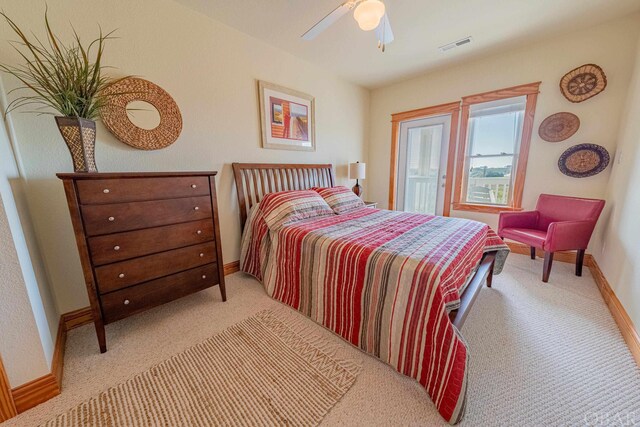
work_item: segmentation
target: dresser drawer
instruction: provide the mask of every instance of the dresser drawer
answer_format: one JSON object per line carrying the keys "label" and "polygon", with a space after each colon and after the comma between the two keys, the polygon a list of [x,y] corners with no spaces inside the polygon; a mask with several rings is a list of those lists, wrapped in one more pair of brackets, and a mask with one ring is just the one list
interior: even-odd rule
{"label": "dresser drawer", "polygon": [[150,200],[200,196],[210,194],[209,179],[205,177],[173,177],[114,179],[92,180],[80,180],[76,181],[79,199],[81,204],[103,204]]}
{"label": "dresser drawer", "polygon": [[92,236],[166,225],[203,219],[211,217],[211,200],[209,196],[152,201],[101,205],[87,205],[81,206],[87,236]]}
{"label": "dresser drawer", "polygon": [[96,277],[99,291],[102,294],[106,293],[149,280],[172,274],[216,261],[216,245],[212,242],[201,244],[178,249],[106,265],[95,268]]}
{"label": "dresser drawer", "polygon": [[213,263],[176,274],[151,281],[107,294],[101,297],[103,317],[106,323],[112,322],[142,311],[218,284],[219,280],[217,263]]}
{"label": "dresser drawer", "polygon": [[101,265],[174,249],[214,240],[213,221],[209,219],[153,228],[93,237],[87,240],[94,265]]}

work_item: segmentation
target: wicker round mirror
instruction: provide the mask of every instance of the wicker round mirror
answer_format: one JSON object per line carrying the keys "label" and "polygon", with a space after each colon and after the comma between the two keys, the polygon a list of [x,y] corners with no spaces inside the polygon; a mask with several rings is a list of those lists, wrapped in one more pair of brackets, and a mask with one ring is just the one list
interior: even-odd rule
{"label": "wicker round mirror", "polygon": [[121,141],[135,148],[146,150],[154,150],[167,147],[176,141],[182,131],[182,118],[179,108],[171,96],[156,84],[140,78],[127,78],[119,81],[107,89],[106,93],[111,94],[106,105],[101,109],[101,117],[105,127]]}

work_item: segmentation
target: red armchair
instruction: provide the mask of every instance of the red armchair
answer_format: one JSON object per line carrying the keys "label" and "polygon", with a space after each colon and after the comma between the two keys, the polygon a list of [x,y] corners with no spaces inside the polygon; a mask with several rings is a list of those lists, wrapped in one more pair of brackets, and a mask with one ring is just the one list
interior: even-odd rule
{"label": "red armchair", "polygon": [[506,238],[527,244],[531,249],[531,258],[535,260],[536,248],[545,251],[542,282],[548,282],[553,260],[553,255],[555,251],[577,250],[575,275],[581,276],[584,254],[597,221],[605,205],[604,200],[569,197],[540,194],[535,211],[513,212],[501,212],[499,218],[498,233],[501,238]]}

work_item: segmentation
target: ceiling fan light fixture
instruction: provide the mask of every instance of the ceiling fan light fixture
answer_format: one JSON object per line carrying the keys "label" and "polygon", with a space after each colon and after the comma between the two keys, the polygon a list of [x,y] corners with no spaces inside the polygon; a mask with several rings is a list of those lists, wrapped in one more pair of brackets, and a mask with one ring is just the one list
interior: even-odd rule
{"label": "ceiling fan light fixture", "polygon": [[364,0],[357,5],[354,11],[354,19],[357,21],[360,28],[365,31],[371,31],[378,27],[381,19],[385,13],[385,6],[383,2],[379,0]]}

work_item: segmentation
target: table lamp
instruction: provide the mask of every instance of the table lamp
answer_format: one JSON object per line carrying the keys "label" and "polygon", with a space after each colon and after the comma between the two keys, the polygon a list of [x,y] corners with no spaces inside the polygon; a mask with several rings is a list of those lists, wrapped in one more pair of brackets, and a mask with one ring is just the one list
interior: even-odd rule
{"label": "table lamp", "polygon": [[361,197],[363,193],[362,187],[359,184],[359,179],[366,179],[366,164],[364,163],[357,162],[349,164],[349,175],[350,179],[356,179],[356,183],[352,190],[357,196]]}

